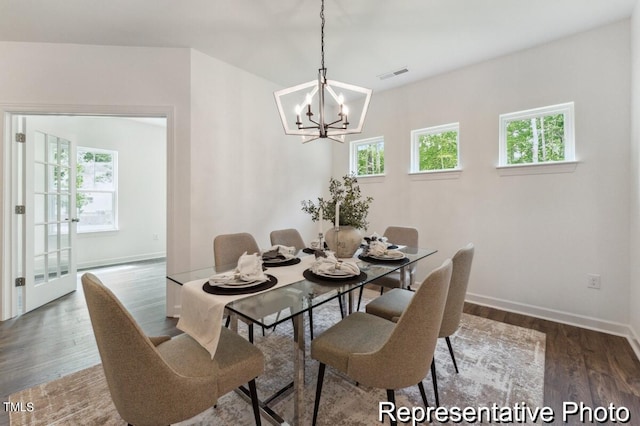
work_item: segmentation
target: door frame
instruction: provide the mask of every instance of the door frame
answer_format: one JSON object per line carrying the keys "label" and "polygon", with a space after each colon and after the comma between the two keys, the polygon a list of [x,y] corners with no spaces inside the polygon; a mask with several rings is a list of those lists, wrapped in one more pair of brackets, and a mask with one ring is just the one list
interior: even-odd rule
{"label": "door frame", "polygon": [[[144,106],[128,105],[124,106],[68,105],[26,104],[0,104],[0,159],[2,183],[0,198],[0,322],[15,317],[18,313],[17,306],[18,296],[23,288],[16,288],[14,272],[17,267],[16,254],[13,249],[17,237],[14,227],[13,197],[16,168],[11,164],[14,139],[11,134],[12,125],[11,117],[17,115],[55,115],[145,117],[158,117],[166,119],[167,179],[166,185],[167,199],[167,264],[171,264],[169,259],[174,237],[171,224],[176,210],[174,205],[175,193],[171,182],[175,182],[176,169],[172,161],[175,157],[175,106]],[[171,304],[167,303],[167,309]]]}

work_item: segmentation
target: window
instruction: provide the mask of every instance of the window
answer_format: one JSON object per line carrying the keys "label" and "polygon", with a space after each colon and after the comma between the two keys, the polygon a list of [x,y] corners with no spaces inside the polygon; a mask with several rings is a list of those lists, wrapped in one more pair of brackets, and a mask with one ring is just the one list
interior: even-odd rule
{"label": "window", "polygon": [[574,103],[563,104],[512,113],[500,115],[500,166],[543,164],[558,162],[575,161],[574,142]]}
{"label": "window", "polygon": [[366,139],[351,142],[351,152],[350,157],[351,167],[351,171],[359,177],[368,176],[375,176],[384,175],[384,137],[377,137],[375,138]]}
{"label": "window", "polygon": [[107,231],[117,230],[117,152],[92,148],[78,147],[77,151],[76,204],[79,219],[78,228],[79,233]]}
{"label": "window", "polygon": [[415,173],[436,171],[455,170],[459,169],[459,122],[411,131],[412,148],[411,153],[411,172]]}

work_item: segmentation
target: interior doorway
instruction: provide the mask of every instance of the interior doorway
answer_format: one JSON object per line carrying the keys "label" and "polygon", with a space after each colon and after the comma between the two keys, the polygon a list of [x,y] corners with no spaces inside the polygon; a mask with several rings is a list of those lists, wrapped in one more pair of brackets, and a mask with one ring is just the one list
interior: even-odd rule
{"label": "interior doorway", "polygon": [[167,117],[51,114],[10,114],[11,134],[24,134],[24,142],[16,142],[11,149],[12,180],[2,185],[11,185],[12,202],[24,212],[14,216],[11,244],[13,276],[19,276],[23,281],[14,293],[12,310],[14,314],[24,313],[74,290],[76,285],[76,270],[166,257],[167,199]]}

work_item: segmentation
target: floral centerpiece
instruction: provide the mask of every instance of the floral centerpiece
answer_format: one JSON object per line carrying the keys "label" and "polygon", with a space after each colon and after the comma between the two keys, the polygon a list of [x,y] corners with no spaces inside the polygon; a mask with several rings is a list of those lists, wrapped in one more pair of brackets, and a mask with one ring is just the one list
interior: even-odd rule
{"label": "floral centerpiece", "polygon": [[314,222],[320,222],[321,226],[324,220],[336,224],[326,232],[325,239],[330,249],[335,252],[338,257],[351,257],[359,246],[362,238],[357,229],[365,230],[368,225],[367,218],[370,204],[373,200],[371,196],[366,197],[362,196],[355,174],[343,176],[342,181],[331,177],[329,184],[330,199],[319,197],[316,203],[310,200],[302,201],[302,210],[310,214]]}

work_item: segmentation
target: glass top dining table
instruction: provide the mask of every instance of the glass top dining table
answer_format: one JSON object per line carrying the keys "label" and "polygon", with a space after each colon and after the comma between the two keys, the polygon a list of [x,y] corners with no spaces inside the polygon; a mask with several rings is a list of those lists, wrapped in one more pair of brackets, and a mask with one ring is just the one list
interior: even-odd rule
{"label": "glass top dining table", "polygon": [[[393,272],[413,265],[418,261],[437,252],[437,250],[425,248],[403,247],[399,249],[405,254],[405,259],[398,261],[393,260],[389,261],[362,260],[359,256],[359,251],[354,256],[354,260],[361,271],[365,273],[360,278],[346,281],[334,280],[308,279],[301,275],[299,280],[285,286],[247,296],[231,302],[226,307],[231,311],[265,328],[272,328],[281,323],[321,305],[342,295],[349,294],[354,290],[383,276]],[[201,269],[168,275],[168,279],[180,285],[196,280],[206,280],[218,272],[213,266]],[[282,299],[293,300],[286,313],[277,317],[273,316],[262,317],[265,311],[277,312],[282,309]],[[301,251],[297,256],[307,256],[313,254],[306,254]],[[220,268],[221,272],[232,268]],[[291,298],[297,296],[297,300]]]}
{"label": "glass top dining table", "polygon": [[[305,311],[311,316],[314,309],[338,297],[342,307],[346,304],[347,313],[352,313],[354,306],[354,291],[379,278],[397,271],[401,272],[401,287],[408,287],[408,273],[420,259],[424,259],[438,251],[433,249],[408,247],[404,246],[398,249],[404,253],[404,259],[383,261],[361,256],[359,250],[350,261],[355,261],[362,274],[358,278],[347,280],[332,280],[301,273],[289,284],[254,294],[250,294],[229,302],[225,307],[232,313],[232,328],[237,329],[237,317],[242,317],[250,322],[268,329],[274,328],[280,323],[293,320],[295,330],[293,344],[294,375],[292,383],[269,398],[259,402],[261,411],[268,421],[275,425],[295,425],[302,424],[305,417],[304,390],[305,348]],[[180,285],[199,280],[206,282],[213,274],[233,268],[218,268],[209,267],[196,270],[167,275],[168,279]],[[270,408],[269,403],[292,389],[294,393],[294,415],[290,422],[285,420]],[[314,254],[306,254],[301,251],[297,256],[303,259]],[[248,390],[240,388],[245,397],[248,398]],[[267,274],[279,268],[267,268]]]}

